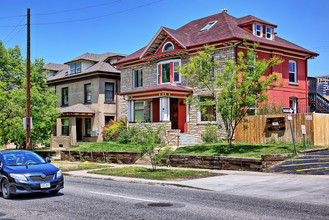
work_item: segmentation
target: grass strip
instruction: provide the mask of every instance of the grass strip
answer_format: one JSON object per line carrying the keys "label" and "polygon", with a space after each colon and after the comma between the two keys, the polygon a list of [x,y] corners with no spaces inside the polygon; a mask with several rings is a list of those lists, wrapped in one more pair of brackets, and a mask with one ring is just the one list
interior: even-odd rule
{"label": "grass strip", "polygon": [[121,168],[112,168],[97,170],[89,171],[88,173],[108,175],[117,176],[129,177],[140,178],[160,180],[181,179],[191,179],[208,177],[216,175],[207,171],[182,170],[172,169],[158,169],[154,170],[150,168],[140,167],[123,167]]}
{"label": "grass strip", "polygon": [[89,151],[96,152],[140,152],[140,145],[134,144],[121,144],[114,142],[87,142],[85,143],[79,143],[78,147],[70,149],[70,150],[77,151]]}
{"label": "grass strip", "polygon": [[105,168],[110,166],[105,165],[95,164],[83,164],[75,165],[69,164],[69,166],[64,166],[67,164],[61,164],[63,165],[57,164],[59,165],[55,164],[54,164],[55,166],[63,171],[67,171],[82,170],[88,169]]}

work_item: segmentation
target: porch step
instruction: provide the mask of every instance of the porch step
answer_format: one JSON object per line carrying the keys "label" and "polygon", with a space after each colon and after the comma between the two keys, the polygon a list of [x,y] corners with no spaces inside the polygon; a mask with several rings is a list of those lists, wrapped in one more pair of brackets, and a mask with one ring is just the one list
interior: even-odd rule
{"label": "porch step", "polygon": [[187,133],[181,133],[180,136],[180,146],[189,146],[193,145],[200,144],[197,139],[193,136]]}

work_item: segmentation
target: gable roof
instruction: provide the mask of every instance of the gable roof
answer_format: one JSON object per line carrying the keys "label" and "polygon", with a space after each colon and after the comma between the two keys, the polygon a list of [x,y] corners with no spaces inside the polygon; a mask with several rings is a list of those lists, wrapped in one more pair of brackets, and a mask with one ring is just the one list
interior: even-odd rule
{"label": "gable roof", "polygon": [[[118,65],[135,60],[147,58],[144,53],[159,33],[160,30],[164,30],[188,49],[191,48],[208,44],[235,40],[242,41],[246,34],[251,42],[258,42],[262,45],[265,45],[273,47],[278,47],[283,49],[287,49],[315,56],[319,55],[318,54],[276,36],[272,41],[264,38],[259,38],[240,26],[252,22],[256,22],[268,25],[274,27],[278,27],[275,25],[250,15],[240,18],[236,18],[224,12],[213,15],[192,21],[181,27],[176,30],[163,27],[159,30],[155,36],[145,49],[141,49],[126,57],[116,63]],[[208,24],[214,21],[218,21],[213,26],[213,27],[206,31],[199,31]]]}
{"label": "gable roof", "polygon": [[[120,74],[120,70],[116,69],[114,66],[107,62],[105,61],[107,61],[109,57],[124,57],[125,55],[114,53],[95,54],[89,53],[88,52],[64,64],[59,64],[49,63],[44,65],[43,70],[57,71],[53,74],[48,75],[47,83],[48,82],[59,80],[66,79],[74,78],[79,76],[91,73],[102,72],[109,73]],[[72,74],[68,74],[69,64],[77,61],[90,61],[94,62],[94,64],[83,71],[79,73]]]}

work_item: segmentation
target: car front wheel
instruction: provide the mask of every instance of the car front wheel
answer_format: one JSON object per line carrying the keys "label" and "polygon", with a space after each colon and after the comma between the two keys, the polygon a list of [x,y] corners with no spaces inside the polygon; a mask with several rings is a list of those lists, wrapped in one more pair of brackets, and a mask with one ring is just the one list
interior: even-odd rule
{"label": "car front wheel", "polygon": [[9,183],[7,179],[4,179],[1,185],[1,187],[3,198],[8,199],[10,199],[12,196],[10,191],[10,187]]}

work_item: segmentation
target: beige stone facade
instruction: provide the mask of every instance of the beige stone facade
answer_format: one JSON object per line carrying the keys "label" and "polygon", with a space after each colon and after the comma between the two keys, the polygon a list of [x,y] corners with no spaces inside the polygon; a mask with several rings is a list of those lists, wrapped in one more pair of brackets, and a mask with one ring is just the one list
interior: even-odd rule
{"label": "beige stone facade", "polygon": [[[145,64],[134,65],[127,67],[121,67],[121,75],[123,80],[121,82],[121,92],[123,93],[129,91],[134,90],[133,83],[133,71],[137,69],[142,69],[143,73],[143,88],[153,87],[158,86],[157,77],[158,75],[157,64],[163,60],[156,60],[156,61],[144,63]],[[187,132],[192,135],[201,143],[201,137],[205,130],[205,126],[208,122],[201,122],[200,117],[200,111],[196,105],[188,106],[187,120],[186,122],[188,127]],[[216,49],[214,54],[214,58],[220,62],[220,67],[217,71],[222,71],[226,60],[235,60],[236,48],[235,46],[225,47]],[[153,100],[148,99],[144,99],[144,118],[146,122],[151,118],[150,105],[149,103]],[[130,98],[126,96],[122,103],[121,102],[122,117],[128,117],[128,102],[126,101]],[[181,59],[181,65],[185,65],[189,63],[190,56],[196,55],[196,53],[192,55],[188,55],[184,54],[180,56],[171,59]],[[193,96],[204,96],[209,95],[205,90],[201,90],[198,88],[193,88]],[[223,125],[219,114],[217,113],[215,122],[210,122],[212,124],[219,125]],[[219,126],[223,128],[218,130],[218,134],[220,138],[225,138],[225,133],[224,126]],[[188,87],[186,81],[182,76],[180,86]],[[167,127],[167,134],[172,133],[171,129]],[[167,135],[167,139],[170,137]]]}

